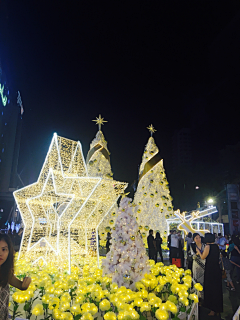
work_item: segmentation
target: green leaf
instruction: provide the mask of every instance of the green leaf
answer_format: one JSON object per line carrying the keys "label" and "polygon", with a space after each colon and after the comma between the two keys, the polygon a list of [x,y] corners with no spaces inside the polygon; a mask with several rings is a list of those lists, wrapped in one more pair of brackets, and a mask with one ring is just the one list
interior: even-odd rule
{"label": "green leaf", "polygon": [[148,318],[144,317],[141,313],[140,318],[140,320],[146,320]]}
{"label": "green leaf", "polygon": [[186,312],[186,307],[183,307],[183,305],[180,309],[181,312]]}
{"label": "green leaf", "polygon": [[74,320],[79,320],[81,318],[81,314],[74,316]]}
{"label": "green leaf", "polygon": [[42,303],[44,309],[47,310],[48,306],[48,304]]}
{"label": "green leaf", "polygon": [[188,308],[186,312],[188,313],[186,314],[190,314],[191,310],[191,308]]}
{"label": "green leaf", "polygon": [[180,320],[180,318],[176,316],[173,318],[171,319],[173,320]]}

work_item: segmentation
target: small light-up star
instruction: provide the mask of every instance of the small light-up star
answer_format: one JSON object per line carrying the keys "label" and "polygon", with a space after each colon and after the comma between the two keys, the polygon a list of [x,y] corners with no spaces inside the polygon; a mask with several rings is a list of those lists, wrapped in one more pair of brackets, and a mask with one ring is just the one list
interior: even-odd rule
{"label": "small light-up star", "polygon": [[156,128],[155,130],[152,124],[148,127],[146,128],[150,131],[151,135],[151,137],[153,133],[157,131]]}
{"label": "small light-up star", "polygon": [[126,197],[130,192],[126,193],[123,193],[121,196],[122,199]]}
{"label": "small light-up star", "polygon": [[99,128],[99,131],[101,131],[101,125],[104,125],[104,122],[108,122],[109,121],[105,121],[104,118],[100,117],[102,116],[100,114],[98,119],[96,116],[96,120],[91,120],[93,121],[97,122],[95,123],[98,124]]}

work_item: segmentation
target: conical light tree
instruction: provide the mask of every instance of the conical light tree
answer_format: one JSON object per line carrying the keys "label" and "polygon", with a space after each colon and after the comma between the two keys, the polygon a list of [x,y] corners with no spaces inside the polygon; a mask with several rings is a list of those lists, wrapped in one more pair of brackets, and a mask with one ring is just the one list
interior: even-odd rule
{"label": "conical light tree", "polygon": [[115,229],[112,233],[112,244],[106,258],[102,262],[103,274],[107,274],[112,276],[112,281],[118,284],[118,286],[124,286],[133,290],[135,289],[135,283],[141,279],[142,279],[145,273],[149,273],[150,267],[149,269],[148,259],[143,241],[138,230],[138,225],[132,209],[131,199],[125,196],[120,203],[119,210],[115,225]]}
{"label": "conical light tree", "polygon": [[[99,117],[94,120],[98,126],[98,131],[95,138],[93,140],[90,145],[90,148],[88,153],[86,162],[87,164],[87,168],[89,176],[96,177],[100,177],[109,179],[113,179],[113,174],[111,169],[110,158],[110,153],[107,147],[107,142],[101,130],[101,126],[106,122],[99,114]],[[106,239],[106,233],[112,229],[110,228],[114,228],[115,221],[116,215],[118,208],[116,203],[107,215],[103,219],[98,229],[98,233],[102,239]]]}
{"label": "conical light tree", "polygon": [[159,150],[152,136],[152,134],[156,131],[151,124],[148,128],[151,134],[151,135],[145,148],[139,172],[139,180],[137,190],[135,194],[134,201],[136,207],[135,212],[139,226],[139,227],[144,237],[149,229],[160,232],[162,236],[166,236],[167,230],[167,219],[173,215],[172,197],[170,196],[169,187],[165,172],[163,165],[163,160],[159,154]]}

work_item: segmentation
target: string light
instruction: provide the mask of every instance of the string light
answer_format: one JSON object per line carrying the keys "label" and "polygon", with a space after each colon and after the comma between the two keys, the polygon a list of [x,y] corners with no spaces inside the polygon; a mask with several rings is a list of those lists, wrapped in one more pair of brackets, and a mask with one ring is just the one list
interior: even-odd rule
{"label": "string light", "polygon": [[192,223],[192,222],[198,218],[199,218],[199,211],[195,211],[191,213],[191,217],[187,218],[185,216],[185,212],[181,213],[180,214],[180,210],[178,210],[174,212],[174,215],[179,218],[182,222],[179,226],[178,224],[178,230],[183,231],[187,235],[190,231],[193,235],[193,233],[198,233],[202,236],[203,236],[210,231],[208,230],[202,230],[198,229],[198,230],[193,228]]}
{"label": "string light", "polygon": [[[99,177],[110,179],[113,179],[113,175],[110,162],[110,153],[107,147],[107,142],[101,130],[101,126],[106,122],[99,114],[99,117],[94,120],[99,126],[99,130],[90,145],[90,149],[89,149],[86,162],[87,164],[87,169],[90,176]],[[118,208],[116,203],[109,212],[101,222],[98,227],[99,233],[102,238],[106,238],[105,233],[111,230],[115,224],[115,220],[117,215]],[[106,239],[102,240],[100,244],[105,245]]]}
{"label": "string light", "polygon": [[27,186],[14,192],[14,196],[22,218],[24,225],[23,237],[19,253],[19,257],[25,256],[30,258],[35,262],[41,259],[61,266],[68,265],[70,270],[72,261],[73,265],[79,259],[79,255],[88,254],[90,246],[88,244],[92,234],[98,228],[99,224],[112,208],[118,198],[124,191],[127,184],[104,177],[89,176],[87,168],[82,152],[81,143],[58,136],[55,132],[37,182]]}
{"label": "string light", "polygon": [[[168,227],[166,219],[173,216],[172,198],[170,195],[168,184],[163,164],[163,160],[159,154],[159,150],[152,136],[149,139],[144,151],[139,171],[139,180],[137,190],[135,194],[134,201],[136,206],[135,213],[139,225],[139,229],[143,229],[143,236],[145,236],[144,230],[147,231],[151,229],[160,231],[162,235],[166,234]],[[152,125],[148,128],[152,135],[155,130]]]}
{"label": "string light", "polygon": [[2,101],[3,106],[6,106],[7,102],[7,96],[4,96],[4,85],[1,85],[1,82],[0,85],[0,93]]}

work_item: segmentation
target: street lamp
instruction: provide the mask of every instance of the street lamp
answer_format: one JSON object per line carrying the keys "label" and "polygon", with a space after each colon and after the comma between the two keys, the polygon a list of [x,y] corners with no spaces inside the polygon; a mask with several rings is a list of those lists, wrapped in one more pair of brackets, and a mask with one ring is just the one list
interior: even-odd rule
{"label": "street lamp", "polygon": [[214,202],[212,198],[210,198],[206,201],[210,204],[212,204]]}

